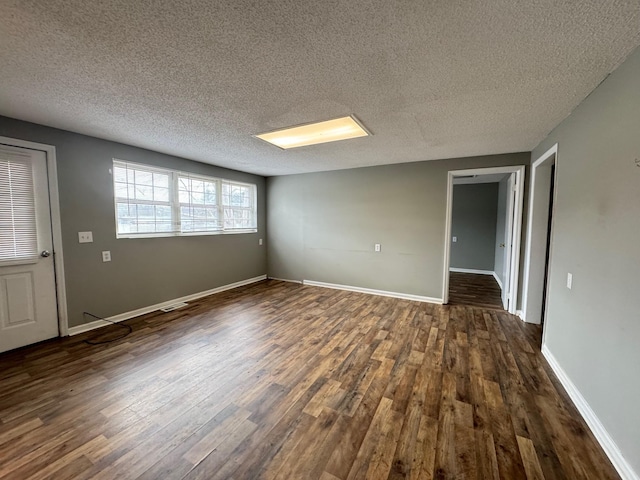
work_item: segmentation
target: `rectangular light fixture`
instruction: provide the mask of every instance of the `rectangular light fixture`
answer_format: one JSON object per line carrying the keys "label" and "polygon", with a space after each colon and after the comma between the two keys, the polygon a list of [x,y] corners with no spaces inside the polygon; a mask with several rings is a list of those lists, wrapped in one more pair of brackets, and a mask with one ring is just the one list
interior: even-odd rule
{"label": "rectangular light fixture", "polygon": [[353,116],[348,116],[330,120],[291,127],[265,133],[254,135],[259,138],[280,148],[287,149],[355,138],[371,135]]}

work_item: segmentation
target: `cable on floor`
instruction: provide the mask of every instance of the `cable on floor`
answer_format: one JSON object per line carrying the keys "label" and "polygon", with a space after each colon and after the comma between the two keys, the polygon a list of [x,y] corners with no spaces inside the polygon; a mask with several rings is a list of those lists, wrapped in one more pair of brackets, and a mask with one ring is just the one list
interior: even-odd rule
{"label": "cable on floor", "polygon": [[88,312],[83,312],[83,317],[89,316],[95,319],[102,320],[113,324],[120,327],[125,328],[127,332],[120,336],[116,338],[111,339],[102,341],[93,341],[89,339],[84,340],[84,342],[90,345],[97,345],[109,343],[122,339],[129,335],[133,330],[131,326],[121,323],[114,322],[108,319],[101,317],[95,315]]}

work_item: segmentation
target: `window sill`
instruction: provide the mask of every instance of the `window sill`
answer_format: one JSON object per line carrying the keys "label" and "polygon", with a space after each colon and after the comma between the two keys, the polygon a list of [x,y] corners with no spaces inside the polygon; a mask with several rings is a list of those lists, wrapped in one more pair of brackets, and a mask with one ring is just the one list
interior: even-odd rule
{"label": "window sill", "polygon": [[257,233],[258,229],[246,229],[242,230],[225,231],[205,232],[181,232],[151,233],[129,234],[117,234],[116,239],[127,239],[150,238],[159,238],[182,237],[207,236],[216,235],[230,235],[240,234]]}

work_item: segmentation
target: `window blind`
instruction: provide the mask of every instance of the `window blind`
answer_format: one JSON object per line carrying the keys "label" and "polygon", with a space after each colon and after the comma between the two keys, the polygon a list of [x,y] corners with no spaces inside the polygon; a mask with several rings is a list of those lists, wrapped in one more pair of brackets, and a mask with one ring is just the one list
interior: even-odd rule
{"label": "window blind", "polygon": [[30,258],[38,256],[37,230],[34,191],[33,172],[30,159],[20,155],[0,150],[0,261],[17,260]]}

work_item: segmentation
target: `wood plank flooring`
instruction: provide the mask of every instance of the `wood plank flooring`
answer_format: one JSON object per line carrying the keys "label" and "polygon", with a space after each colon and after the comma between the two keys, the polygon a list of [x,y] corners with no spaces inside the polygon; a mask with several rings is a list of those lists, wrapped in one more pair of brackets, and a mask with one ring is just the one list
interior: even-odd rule
{"label": "wood plank flooring", "polygon": [[487,275],[456,272],[450,272],[449,291],[449,305],[459,305],[474,306],[497,309],[503,309],[500,287],[493,276]]}
{"label": "wood plank flooring", "polygon": [[[15,479],[346,479],[616,479],[617,475],[539,352],[540,327],[525,324],[505,312],[462,306],[442,306],[274,281],[267,281],[195,301],[189,307],[169,313],[154,313],[128,322],[135,332],[111,344],[92,346],[81,341],[99,332],[51,341],[0,356],[0,478]],[[99,333],[118,335],[117,327],[107,327]]]}

